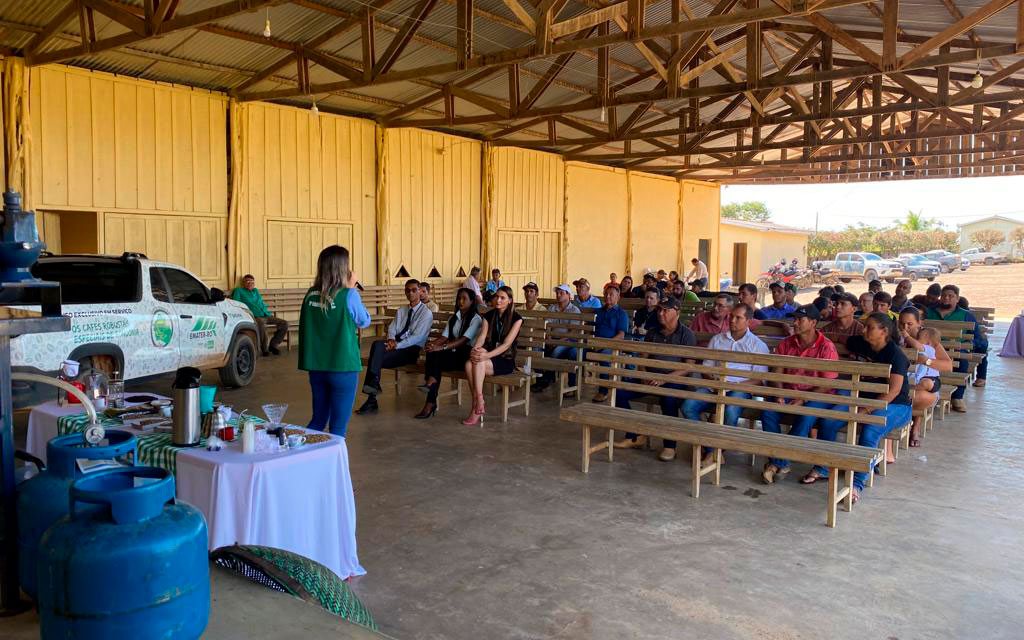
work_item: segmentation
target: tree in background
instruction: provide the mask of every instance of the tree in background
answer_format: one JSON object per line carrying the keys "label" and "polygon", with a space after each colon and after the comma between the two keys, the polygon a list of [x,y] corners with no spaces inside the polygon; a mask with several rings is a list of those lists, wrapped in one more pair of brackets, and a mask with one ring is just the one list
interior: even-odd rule
{"label": "tree in background", "polygon": [[971,242],[981,247],[985,252],[991,251],[993,247],[1005,241],[1006,237],[1005,233],[992,229],[984,229],[971,234]]}
{"label": "tree in background", "polygon": [[924,217],[921,211],[916,212],[908,210],[906,218],[896,226],[905,231],[925,231],[940,230],[942,227],[942,223],[936,219]]}
{"label": "tree in background", "polygon": [[721,207],[721,216],[724,218],[736,219],[754,222],[768,222],[772,214],[763,201],[749,201],[748,202],[727,204]]}
{"label": "tree in background", "polygon": [[869,252],[878,254],[884,257],[893,257],[903,253],[920,253],[938,248],[957,252],[958,237],[956,232],[939,230],[919,231],[907,231],[900,228],[886,228],[872,227],[862,223],[856,226],[848,226],[842,231],[831,231],[819,232],[808,241],[808,260],[832,260],[838,252]]}
{"label": "tree in background", "polygon": [[1010,241],[1020,250],[1022,255],[1024,255],[1024,227],[1017,227],[1010,232]]}

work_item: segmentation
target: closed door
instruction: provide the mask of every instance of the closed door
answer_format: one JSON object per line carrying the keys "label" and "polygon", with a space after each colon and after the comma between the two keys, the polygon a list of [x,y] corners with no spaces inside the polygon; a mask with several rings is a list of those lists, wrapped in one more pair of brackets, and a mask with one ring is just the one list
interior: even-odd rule
{"label": "closed door", "polygon": [[747,281],[746,278],[747,243],[734,243],[732,273],[734,283],[741,284]]}

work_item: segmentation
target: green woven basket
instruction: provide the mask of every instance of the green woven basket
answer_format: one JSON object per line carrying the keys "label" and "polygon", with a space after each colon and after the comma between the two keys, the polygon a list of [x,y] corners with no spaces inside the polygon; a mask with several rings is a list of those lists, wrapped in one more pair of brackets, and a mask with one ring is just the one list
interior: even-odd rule
{"label": "green woven basket", "polygon": [[216,565],[230,570],[266,587],[287,593],[305,601],[318,604],[328,611],[348,621],[377,631],[378,627],[370,613],[346,583],[330,570],[322,565],[303,556],[284,550],[270,547],[250,545],[233,545],[216,549],[209,555]]}

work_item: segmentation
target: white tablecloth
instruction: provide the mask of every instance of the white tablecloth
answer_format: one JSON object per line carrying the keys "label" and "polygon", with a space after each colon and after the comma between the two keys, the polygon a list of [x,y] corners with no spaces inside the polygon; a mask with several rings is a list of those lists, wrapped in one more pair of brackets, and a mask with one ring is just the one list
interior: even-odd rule
{"label": "white tablecloth", "polygon": [[[210,549],[237,543],[276,547],[300,554],[326,566],[342,578],[366,574],[358,560],[355,532],[356,514],[345,439],[332,436],[327,442],[303,446],[284,453],[246,455],[241,453],[240,439],[218,452],[195,449],[181,450],[177,456],[176,490],[178,498],[199,508],[208,522]],[[45,460],[45,443],[57,435],[59,417],[83,412],[80,404],[61,408],[53,401],[33,408],[30,414],[27,441],[28,452]]]}

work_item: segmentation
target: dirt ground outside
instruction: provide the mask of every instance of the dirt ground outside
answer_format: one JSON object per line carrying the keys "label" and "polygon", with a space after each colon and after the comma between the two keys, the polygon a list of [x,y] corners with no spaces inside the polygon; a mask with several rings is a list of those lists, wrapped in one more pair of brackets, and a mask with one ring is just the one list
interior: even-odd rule
{"label": "dirt ground outside", "polygon": [[[935,281],[941,284],[952,284],[957,285],[972,307],[990,307],[996,309],[995,316],[997,320],[1009,321],[1024,310],[1024,263],[987,266],[983,265],[973,265],[966,271],[957,271],[953,273],[940,275]],[[857,295],[867,290],[867,282],[855,280],[845,285],[848,291]],[[796,299],[802,303],[811,303],[816,296],[816,289],[801,292]],[[913,283],[912,295],[925,292],[930,283],[926,280],[922,279]],[[884,283],[884,290],[890,293],[895,293],[895,284]]]}

